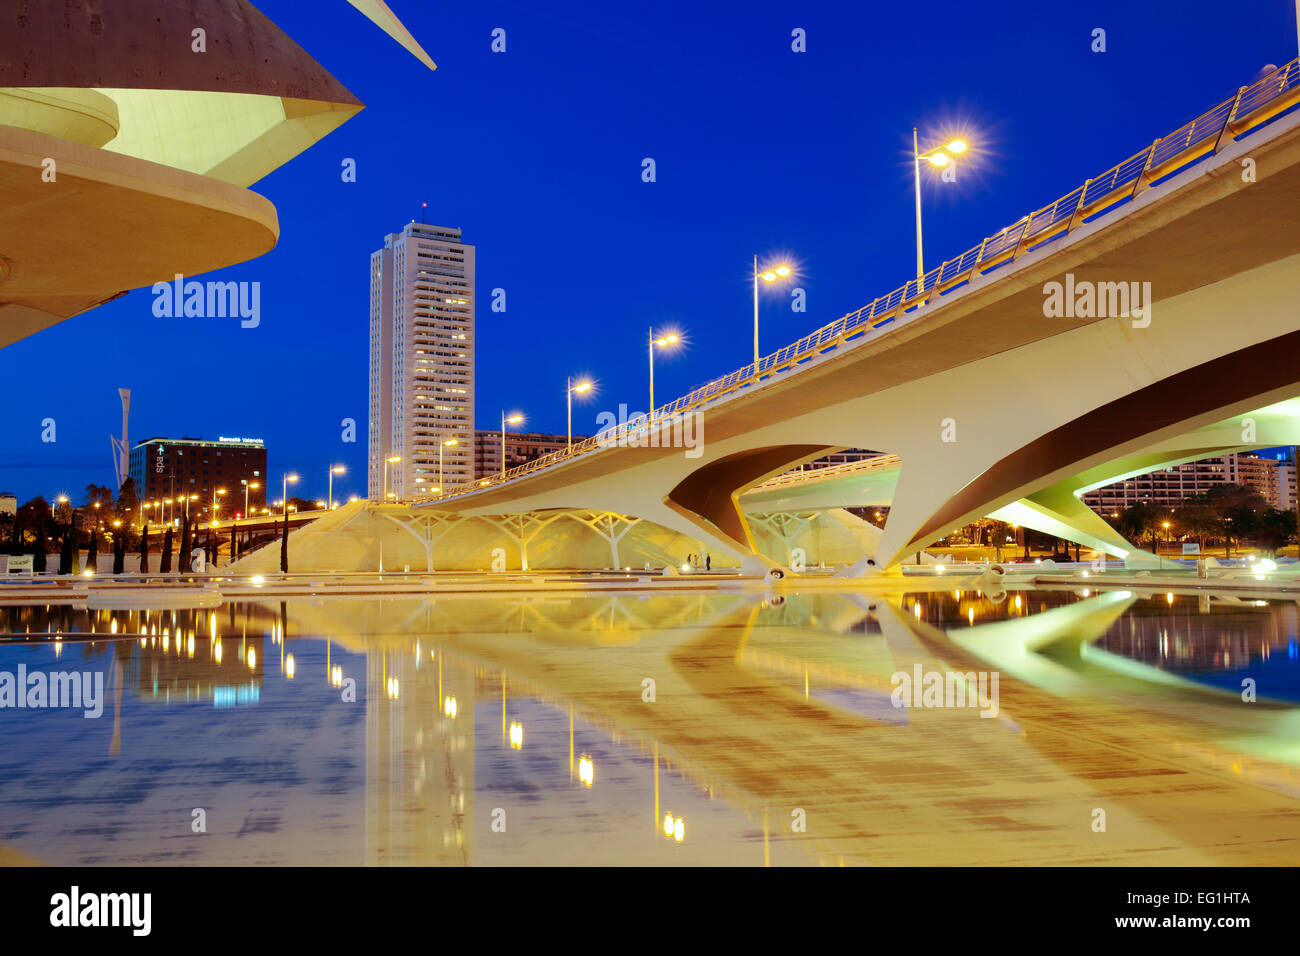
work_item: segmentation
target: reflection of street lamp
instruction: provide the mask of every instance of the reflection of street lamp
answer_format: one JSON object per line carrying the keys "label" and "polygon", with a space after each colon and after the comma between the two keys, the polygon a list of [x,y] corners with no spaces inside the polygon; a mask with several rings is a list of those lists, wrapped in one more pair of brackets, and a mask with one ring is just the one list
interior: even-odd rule
{"label": "reflection of street lamp", "polygon": [[521,424],[524,420],[523,414],[514,414],[507,417],[503,409],[501,416],[501,473],[504,479],[506,468],[506,426],[509,424]]}
{"label": "reflection of street lamp", "polygon": [[575,392],[582,394],[589,392],[593,387],[593,383],[587,379],[575,385],[570,377],[566,379],[566,393],[568,422],[567,431],[567,447],[572,448],[572,396]]}
{"label": "reflection of street lamp", "polygon": [[343,474],[346,470],[345,466],[340,464],[331,466],[328,473],[328,482],[327,507],[332,510],[333,506],[332,491],[332,481],[334,474]]}
{"label": "reflection of street lamp", "polygon": [[917,131],[914,126],[913,132],[917,250],[917,278],[922,281],[924,274],[922,244],[921,195],[920,178],[920,160],[925,159],[935,166],[942,168],[948,166],[952,159],[948,153],[959,154],[967,150],[967,144],[958,138],[945,145],[932,148],[924,152],[917,151]]}
{"label": "reflection of street lamp", "polygon": [[648,421],[653,422],[655,409],[654,394],[654,350],[656,346],[665,348],[679,343],[679,336],[671,333],[656,339],[652,327],[649,331],[649,404]]}
{"label": "reflection of street lamp", "polygon": [[760,278],[769,283],[774,282],[778,278],[788,277],[791,273],[790,268],[784,264],[760,272],[757,265],[757,258],[756,253],[753,259],[753,305],[754,343],[754,365],[758,364],[760,355],[759,346],[759,309],[758,282]]}

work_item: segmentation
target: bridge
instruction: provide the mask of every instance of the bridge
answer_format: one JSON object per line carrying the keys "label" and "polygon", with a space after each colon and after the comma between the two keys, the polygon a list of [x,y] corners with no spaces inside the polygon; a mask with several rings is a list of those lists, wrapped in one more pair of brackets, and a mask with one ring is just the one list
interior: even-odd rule
{"label": "bridge", "polygon": [[[1003,516],[1139,563],[1158,560],[1125,541],[1077,498],[1081,491],[1132,474],[1219,452],[1300,441],[1294,400],[1300,395],[1300,366],[1291,358],[1300,342],[1293,290],[1300,279],[1300,233],[1293,215],[1300,187],[1300,63],[1294,60],[1104,172],[928,272],[786,347],[625,425],[387,519],[412,529],[432,566],[436,533],[443,549],[456,550],[454,527],[498,530],[515,566],[527,567],[526,547],[546,540],[541,530],[569,515],[605,536],[618,560],[615,524],[652,524],[676,538],[662,549],[680,555],[693,546],[755,570],[776,562],[759,547],[749,515],[806,493],[775,476],[844,447],[878,449],[897,463],[877,468],[870,494],[891,505],[883,533],[864,530],[854,573],[888,571],[953,528],[986,515]],[[985,383],[1019,381],[1019,399],[1008,403]],[[703,429],[704,442],[691,449],[675,447],[689,428]]]}

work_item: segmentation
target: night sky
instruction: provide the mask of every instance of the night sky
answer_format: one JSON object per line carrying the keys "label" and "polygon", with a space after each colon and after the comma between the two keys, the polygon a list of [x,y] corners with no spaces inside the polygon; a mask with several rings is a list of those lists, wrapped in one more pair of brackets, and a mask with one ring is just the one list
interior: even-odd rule
{"label": "night sky", "polygon": [[[0,362],[8,392],[0,427],[0,488],[24,499],[113,482],[108,436],[121,428],[117,387],[133,389],[131,438],[236,435],[266,439],[271,476],[298,470],[303,497],[323,496],[328,463],[350,467],[335,493],[365,493],[369,253],[428,205],[428,222],[460,227],[477,250],[477,425],[495,428],[501,408],[524,411],[531,430],[564,432],[564,376],[590,372],[600,383],[595,398],[575,407],[575,432],[592,430],[598,411],[646,408],[646,326],[676,327],[690,344],[655,367],[659,403],[749,362],[751,348],[750,256],[797,262],[798,281],[768,290],[763,299],[763,352],[770,352],[907,281],[915,267],[910,136],[916,124],[925,147],[960,131],[974,146],[953,184],[927,172],[924,196],[927,269],[1056,198],[1235,92],[1266,64],[1281,64],[1297,54],[1292,0],[1257,0],[1232,6],[1206,0],[888,4],[600,2],[455,4],[388,0],[439,67],[432,73],[342,0],[259,0],[257,6],[368,106],[358,116],[252,188],[276,204],[282,228],[278,247],[260,259],[204,277],[262,282],[262,325],[244,330],[236,319],[155,319],[146,288],[3,349]],[[791,311],[790,286],[806,289],[807,312]],[[341,161],[357,159],[358,183],[341,182]],[[344,417],[359,424],[356,444],[340,441]],[[507,312],[489,311],[493,288],[506,289]],[[491,53],[491,31],[506,29],[506,53]],[[57,443],[40,441],[44,418],[57,421]],[[794,28],[806,29],[807,53],[790,50]],[[645,157],[656,160],[657,182],[640,180]],[[1106,29],[1106,53],[1090,51],[1096,27]]]}

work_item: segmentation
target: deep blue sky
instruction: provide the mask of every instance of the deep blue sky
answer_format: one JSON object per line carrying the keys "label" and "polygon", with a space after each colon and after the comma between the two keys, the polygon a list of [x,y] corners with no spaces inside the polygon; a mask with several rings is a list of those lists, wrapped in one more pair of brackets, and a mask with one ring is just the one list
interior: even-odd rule
{"label": "deep blue sky", "polygon": [[[267,440],[272,476],[288,468],[303,474],[302,495],[322,496],[329,461],[350,466],[341,491],[364,493],[369,253],[428,203],[428,222],[459,226],[477,249],[477,421],[492,428],[502,407],[523,409],[533,429],[564,431],[564,376],[588,371],[600,381],[599,396],[575,409],[575,431],[592,429],[597,411],[646,407],[645,327],[672,324],[687,332],[690,348],[656,365],[656,396],[660,403],[750,360],[750,256],[787,252],[799,263],[809,311],[796,315],[783,292],[763,298],[764,353],[895,288],[915,272],[909,131],[917,124],[924,142],[963,125],[982,154],[949,185],[927,176],[925,199],[927,268],[1061,195],[1236,91],[1266,63],[1280,64],[1297,54],[1292,0],[1254,0],[1233,6],[1202,0],[889,4],[594,2],[452,4],[388,0],[440,67],[433,74],[343,1],[260,0],[256,5],[368,106],[359,116],[252,188],[276,204],[282,225],[279,246],[261,259],[209,276],[262,282],[262,326],[246,331],[233,319],[154,319],[147,288],[50,329],[0,352],[8,394],[0,431],[0,487],[25,498],[113,482],[108,437],[121,426],[116,387],[133,389],[132,437],[250,435]],[[359,182],[341,183],[342,158],[358,160]],[[342,444],[340,420],[357,419],[358,443]],[[507,313],[487,309],[495,287],[507,289]],[[507,29],[507,53],[489,51],[494,27]],[[1107,53],[1089,50],[1094,27],[1107,29]],[[57,420],[58,442],[39,441],[45,417]],[[789,49],[794,27],[807,30],[807,53]],[[640,181],[644,157],[656,159],[658,182]]]}

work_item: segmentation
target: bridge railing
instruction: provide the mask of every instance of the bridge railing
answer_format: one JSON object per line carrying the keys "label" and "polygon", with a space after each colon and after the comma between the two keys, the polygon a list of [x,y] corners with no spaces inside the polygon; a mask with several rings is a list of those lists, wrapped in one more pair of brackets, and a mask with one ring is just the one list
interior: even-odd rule
{"label": "bridge railing", "polygon": [[800,471],[787,472],[773,477],[749,489],[750,493],[818,481],[822,481],[853,474],[867,473],[901,466],[902,458],[895,455],[883,455],[865,459]]}
{"label": "bridge railing", "polygon": [[1300,57],[1280,67],[1139,152],[1084,183],[1051,204],[1033,212],[957,256],[887,294],[753,363],[700,387],[658,409],[562,449],[477,482],[475,489],[437,496],[434,501],[458,497],[539,471],[597,449],[618,445],[643,432],[664,427],[726,395],[753,386],[845,344],[876,337],[904,315],[1030,251],[1063,236],[1133,198],[1177,172],[1222,150],[1236,139],[1259,128],[1300,103]]}

